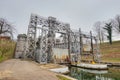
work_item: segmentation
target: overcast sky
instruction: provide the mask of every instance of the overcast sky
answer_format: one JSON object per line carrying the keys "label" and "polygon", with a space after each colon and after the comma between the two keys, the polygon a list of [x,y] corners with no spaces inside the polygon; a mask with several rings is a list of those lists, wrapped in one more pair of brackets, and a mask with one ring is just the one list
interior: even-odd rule
{"label": "overcast sky", "polygon": [[27,33],[28,24],[29,24],[30,15],[31,13],[35,13],[41,16],[47,17],[50,16],[56,17],[59,21],[70,23],[71,27],[71,28],[76,29],[80,28],[84,31],[88,31],[92,30],[93,24],[97,21],[105,21],[111,18],[114,18],[116,14],[120,14],[120,0],[0,0],[0,17],[5,18],[16,26],[17,32],[17,34],[26,33]]}

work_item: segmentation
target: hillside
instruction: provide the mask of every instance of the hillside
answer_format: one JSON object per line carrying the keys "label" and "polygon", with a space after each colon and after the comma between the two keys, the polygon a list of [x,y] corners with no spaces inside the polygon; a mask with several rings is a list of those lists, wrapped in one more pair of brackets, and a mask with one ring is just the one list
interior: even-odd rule
{"label": "hillside", "polygon": [[102,61],[113,62],[120,62],[120,41],[114,41],[112,45],[111,45],[108,43],[103,43],[100,45],[100,49],[102,56]]}
{"label": "hillside", "polygon": [[[120,62],[120,41],[114,41],[112,45],[111,45],[108,43],[102,43],[100,46],[100,51],[102,55],[101,61],[102,59],[102,61],[113,62]],[[15,46],[16,43],[14,41],[8,40],[0,40],[0,62],[8,59],[13,58]]]}
{"label": "hillside", "polygon": [[13,58],[15,46],[16,43],[14,41],[10,40],[0,40],[0,62],[1,62],[8,59]]}

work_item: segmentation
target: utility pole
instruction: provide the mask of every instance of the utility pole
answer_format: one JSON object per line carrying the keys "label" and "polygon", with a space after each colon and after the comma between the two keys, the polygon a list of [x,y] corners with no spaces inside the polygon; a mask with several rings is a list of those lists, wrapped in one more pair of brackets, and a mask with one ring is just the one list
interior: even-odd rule
{"label": "utility pole", "polygon": [[93,56],[93,60],[94,62],[94,58],[93,47],[93,41],[92,36],[92,32],[90,30],[90,34],[91,38],[90,36],[91,40],[91,52]]}
{"label": "utility pole", "polygon": [[82,38],[81,28],[79,28],[79,33],[80,37],[79,35],[80,45],[80,52],[79,56],[80,54],[79,59],[81,63],[82,57],[82,51],[83,47]]}
{"label": "utility pole", "polygon": [[[70,64],[71,66],[71,42],[70,37],[71,33],[70,30],[71,29],[67,30],[68,40],[68,52]],[[70,27],[69,23],[67,26]]]}

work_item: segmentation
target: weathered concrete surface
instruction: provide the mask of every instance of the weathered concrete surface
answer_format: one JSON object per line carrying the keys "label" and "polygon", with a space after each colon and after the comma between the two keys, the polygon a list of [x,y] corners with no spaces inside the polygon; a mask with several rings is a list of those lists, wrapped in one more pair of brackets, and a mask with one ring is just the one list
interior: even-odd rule
{"label": "weathered concrete surface", "polygon": [[0,63],[0,80],[58,80],[58,78],[57,78],[55,73],[49,71],[41,68],[40,67],[39,65],[33,62],[27,61],[22,61],[18,59],[10,59],[12,60],[8,60],[4,62]]}

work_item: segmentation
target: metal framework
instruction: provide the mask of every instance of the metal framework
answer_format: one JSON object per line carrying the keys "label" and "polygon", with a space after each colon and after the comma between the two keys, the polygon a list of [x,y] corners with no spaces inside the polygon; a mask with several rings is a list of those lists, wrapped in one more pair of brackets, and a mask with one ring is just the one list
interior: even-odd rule
{"label": "metal framework", "polygon": [[[55,33],[58,32],[56,33],[67,34],[68,36],[68,30],[69,32],[70,28],[69,24],[64,23],[56,20],[56,18],[52,17],[45,18],[37,15],[35,14],[31,14],[29,25],[28,27],[27,40],[28,43],[26,49],[26,56],[29,57],[33,58],[34,59],[38,59],[36,60],[41,63],[51,62],[52,60],[51,61],[52,57],[51,59],[52,55],[52,48],[54,47],[55,41]],[[40,29],[41,31],[41,36],[40,34],[39,39],[37,42],[37,36],[36,38],[37,33],[37,29]],[[36,45],[36,42],[40,43],[38,44],[40,45]],[[38,49],[36,51],[36,47],[40,49]],[[38,57],[36,58],[35,55],[36,55]],[[38,53],[39,53],[41,54],[36,54]]]}
{"label": "metal framework", "polygon": [[[59,34],[63,35],[63,41],[64,45],[63,48],[67,48],[68,50],[70,61],[80,61],[80,56],[82,53],[82,46],[83,48],[82,37],[84,37],[85,36],[89,38],[93,38],[93,36],[82,34],[81,30],[77,31],[73,31],[70,29],[70,25],[69,24],[58,21],[56,18],[52,17],[50,17],[46,18],[35,14],[31,14],[30,20],[28,28],[27,37],[27,43],[26,47],[25,54],[24,58],[29,57],[37,61],[42,64],[42,63],[46,63],[54,61],[52,59],[53,54],[52,53],[52,48],[54,48],[57,44],[55,42],[55,33],[61,33]],[[39,30],[38,39],[37,36],[37,31]],[[74,56],[71,56],[72,55]]]}

